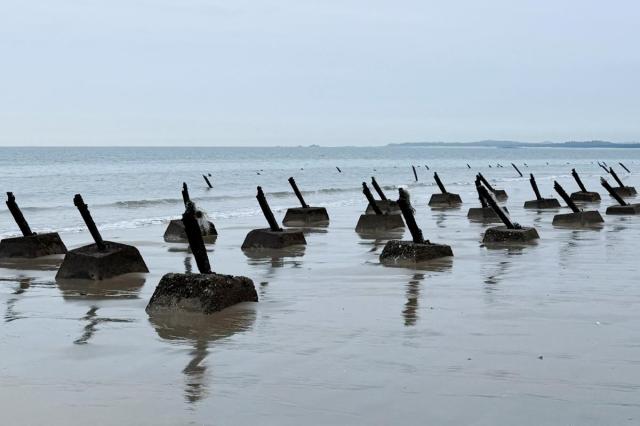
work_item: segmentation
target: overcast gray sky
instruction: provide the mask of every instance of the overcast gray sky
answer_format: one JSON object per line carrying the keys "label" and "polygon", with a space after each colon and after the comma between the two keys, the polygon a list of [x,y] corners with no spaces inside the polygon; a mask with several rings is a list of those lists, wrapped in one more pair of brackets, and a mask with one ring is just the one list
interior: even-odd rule
{"label": "overcast gray sky", "polygon": [[532,141],[577,139],[640,140],[640,1],[553,0],[386,1],[372,0],[1,0],[0,5],[0,145],[375,145],[406,141],[466,141],[490,138]]}

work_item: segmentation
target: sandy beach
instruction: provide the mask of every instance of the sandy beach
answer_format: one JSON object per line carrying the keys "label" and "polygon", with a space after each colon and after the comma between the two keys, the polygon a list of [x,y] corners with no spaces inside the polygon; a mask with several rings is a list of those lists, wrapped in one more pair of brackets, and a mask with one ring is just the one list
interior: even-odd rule
{"label": "sandy beach", "polygon": [[[246,255],[238,248],[249,230],[267,225],[259,213],[215,219],[220,236],[208,249],[214,271],[251,277],[259,294],[259,303],[243,303],[211,316],[148,317],[144,309],[163,273],[195,271],[195,263],[185,244],[165,243],[162,239],[166,221],[124,229],[104,227],[103,238],[133,244],[140,250],[151,272],[98,283],[55,282],[54,275],[60,258],[2,265],[0,295],[4,322],[0,328],[0,394],[4,415],[13,425],[50,424],[245,424],[258,421],[263,424],[471,424],[480,425],[509,424],[635,424],[639,419],[640,329],[636,241],[640,231],[640,221],[634,217],[605,217],[606,223],[597,229],[565,229],[550,225],[555,211],[524,211],[522,204],[533,197],[528,180],[501,169],[497,185],[509,193],[507,205],[515,222],[537,227],[541,240],[526,246],[487,248],[481,242],[486,225],[467,220],[467,209],[479,205],[471,182],[449,187],[465,201],[459,209],[430,209],[426,203],[435,189],[424,167],[420,175],[430,186],[410,186],[418,223],[429,240],[451,245],[455,257],[426,264],[416,269],[381,266],[378,258],[387,238],[363,238],[354,232],[356,220],[367,204],[356,190],[348,201],[329,206],[330,227],[305,231],[308,244],[303,250]],[[597,166],[591,167],[582,180],[604,196],[599,211],[614,202],[597,183]],[[88,232],[75,231],[60,233],[70,249],[90,242]],[[536,170],[543,195],[554,196],[548,172],[540,164]],[[283,219],[282,205],[297,205],[292,193],[276,200],[276,218]],[[404,181],[387,178],[389,185],[411,183],[409,171]],[[268,177],[286,182],[289,169]],[[472,176],[462,161],[457,173]],[[633,174],[624,180],[630,184],[640,184]],[[563,185],[574,186],[569,177],[562,177]],[[324,202],[308,195],[310,205]],[[246,198],[247,207],[256,201]]]}

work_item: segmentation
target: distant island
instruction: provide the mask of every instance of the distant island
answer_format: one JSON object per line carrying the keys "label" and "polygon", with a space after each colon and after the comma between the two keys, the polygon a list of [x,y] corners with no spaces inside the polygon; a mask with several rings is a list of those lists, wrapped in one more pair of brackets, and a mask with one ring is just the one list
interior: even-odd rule
{"label": "distant island", "polygon": [[588,141],[545,142],[539,142],[535,143],[529,142],[491,140],[484,140],[473,142],[416,142],[396,143],[390,144],[387,146],[430,147],[481,147],[504,148],[640,148],[640,143],[635,142],[619,143],[598,140]]}

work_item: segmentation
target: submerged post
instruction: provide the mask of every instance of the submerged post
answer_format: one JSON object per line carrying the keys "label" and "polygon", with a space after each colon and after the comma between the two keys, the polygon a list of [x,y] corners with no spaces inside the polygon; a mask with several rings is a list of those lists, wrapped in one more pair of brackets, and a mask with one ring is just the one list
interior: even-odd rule
{"label": "submerged post", "polygon": [[309,208],[309,206],[305,201],[293,177],[290,177],[288,180],[295,194],[299,200],[303,208]]}
{"label": "submerged post", "polygon": [[371,179],[372,185],[378,194],[382,201],[383,200],[387,200],[387,198],[382,189],[377,182],[374,176]]}
{"label": "submerged post", "polygon": [[6,203],[13,217],[16,222],[22,233],[24,237],[36,235],[31,230],[27,222],[17,204],[15,201],[15,197],[12,192],[7,192],[8,199]]}
{"label": "submerged post", "polygon": [[493,196],[489,192],[486,188],[481,185],[477,187],[480,194],[485,200],[487,204],[491,207],[501,220],[508,229],[517,229],[516,225],[513,223],[511,221],[502,209],[497,203]]}
{"label": "submerged post", "polygon": [[195,207],[194,202],[187,202],[185,211],[182,216],[182,220],[191,250],[195,258],[200,273],[205,274],[210,274],[212,273],[201,230],[195,215]]}
{"label": "submerged post", "polygon": [[442,194],[446,194],[448,193],[442,182],[439,177],[437,173],[438,172],[434,172],[434,178]]}
{"label": "submerged post", "polygon": [[533,174],[530,174],[530,182],[537,199],[538,200],[542,200],[535,178]]}
{"label": "submerged post", "polygon": [[90,213],[87,204],[85,204],[80,194],[76,194],[74,197],[74,204],[78,209],[86,225],[90,232],[99,251],[103,251],[107,248]]}
{"label": "submerged post", "polygon": [[[621,188],[625,186],[611,166],[609,169],[609,172],[616,181]],[[601,182],[602,184],[602,181]],[[608,183],[607,184],[608,186]],[[604,184],[603,185],[604,187]]]}
{"label": "submerged post", "polygon": [[202,175],[209,188],[213,188],[213,187],[210,181],[207,176],[203,174],[204,175]]}
{"label": "submerged post", "polygon": [[414,243],[422,244],[426,242],[425,241],[422,232],[416,223],[415,218],[413,213],[413,209],[410,203],[410,198],[408,192],[402,188],[399,188],[399,196],[398,203],[407,226],[409,229]]}
{"label": "submerged post", "polygon": [[413,172],[416,183],[418,181],[418,177],[417,172],[415,166],[412,165]]}
{"label": "submerged post", "polygon": [[[625,206],[628,205],[616,191],[610,185],[605,179],[601,177],[600,181],[602,186],[606,189],[609,193],[621,206]],[[611,171],[613,172],[612,168]]]}
{"label": "submerged post", "polygon": [[588,192],[585,187],[578,174],[575,169],[572,169],[572,175],[577,183],[579,187],[582,192]]}
{"label": "submerged post", "polygon": [[522,176],[523,178],[523,175],[518,168],[514,163],[511,163],[511,164],[516,171],[517,171],[521,178]]}
{"label": "submerged post", "polygon": [[631,173],[631,172],[623,163],[619,162],[619,165],[625,170],[629,173]]}
{"label": "submerged post", "polygon": [[184,181],[183,184],[183,188],[182,193],[183,201],[186,208],[187,206],[187,205],[191,200],[190,201],[190,196],[188,190],[187,184]]}
{"label": "submerged post", "polygon": [[362,183],[363,189],[363,193],[367,199],[369,203],[369,204],[375,213],[377,215],[381,215],[383,214],[382,210],[378,207],[376,202],[366,183],[364,182]]}
{"label": "submerged post", "polygon": [[554,181],[554,188],[556,191],[563,199],[572,210],[575,214],[581,211],[571,199],[569,196],[562,187],[557,181]]}
{"label": "submerged post", "polygon": [[282,231],[282,228],[279,227],[271,210],[261,187],[259,185],[257,188],[257,195],[256,197],[259,203],[263,213],[272,231],[276,232],[278,231]]}

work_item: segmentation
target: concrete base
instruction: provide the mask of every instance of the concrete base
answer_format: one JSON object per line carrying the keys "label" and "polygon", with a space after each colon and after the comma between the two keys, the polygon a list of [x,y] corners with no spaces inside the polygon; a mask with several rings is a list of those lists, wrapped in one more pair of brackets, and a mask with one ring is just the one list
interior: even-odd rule
{"label": "concrete base", "polygon": [[493,194],[498,201],[503,201],[509,198],[505,190],[499,189],[495,189],[495,193],[494,191]]}
{"label": "concrete base", "polygon": [[559,214],[554,216],[552,223],[554,225],[577,226],[586,226],[596,224],[603,223],[604,221],[602,217],[598,211],[585,211],[581,212],[575,212],[564,214]]}
{"label": "concrete base", "polygon": [[[475,208],[470,208],[468,212],[467,217],[472,220],[487,222],[501,222],[499,216],[495,213],[491,207],[479,207]],[[508,212],[507,208],[503,207],[504,210]]]}
{"label": "concrete base", "polygon": [[505,226],[498,226],[496,227],[488,228],[485,232],[483,239],[483,243],[504,243],[517,242],[515,243],[527,242],[538,239],[540,238],[535,228],[529,227],[525,227],[518,229],[510,229]]}
{"label": "concrete base", "polygon": [[434,207],[456,207],[463,203],[462,202],[461,197],[457,194],[449,193],[441,194],[433,194],[430,199],[428,205]]}
{"label": "concrete base", "polygon": [[296,245],[306,245],[306,240],[302,231],[291,229],[285,229],[281,231],[273,231],[268,228],[264,229],[254,229],[248,233],[242,245],[241,249],[260,249],[264,248],[271,249],[279,249]]}
{"label": "concrete base", "polygon": [[100,252],[95,244],[85,246],[69,251],[66,255],[56,275],[56,279],[80,279],[101,280],[110,278],[127,273],[140,272],[149,272],[145,263],[137,248],[132,246],[108,241],[105,241],[106,249]]}
{"label": "concrete base", "polygon": [[596,192],[587,192],[577,191],[579,192],[575,192],[570,195],[570,199],[573,201],[586,202],[598,202],[601,200],[600,195]]}
{"label": "concrete base", "polygon": [[532,200],[524,202],[524,208],[531,209],[553,209],[562,208],[558,200],[554,198],[548,199]]}
{"label": "concrete base", "polygon": [[613,187],[614,192],[618,195],[622,197],[631,197],[636,195],[637,193],[635,188],[630,186],[626,186],[622,187]]}
{"label": "concrete base", "polygon": [[[396,214],[401,215],[401,211],[396,201],[390,200],[376,200],[376,204],[384,214]],[[371,215],[375,214],[375,213],[371,206],[368,204],[366,209],[365,214],[369,214]]]}
{"label": "concrete base", "polygon": [[[170,221],[168,226],[165,232],[163,237],[165,242],[178,242],[182,243],[185,242],[189,242],[186,234],[184,225],[181,219],[175,219]],[[209,232],[202,232],[203,239],[205,243],[210,243],[214,242],[217,238],[217,230],[212,222],[208,222],[209,224]]]}
{"label": "concrete base", "polygon": [[64,254],[68,252],[58,233],[46,233],[23,237],[7,238],[0,241],[0,258],[34,258],[51,255]]}
{"label": "concrete base", "polygon": [[611,206],[606,209],[606,214],[611,215],[635,215],[640,214],[640,204],[631,204],[625,206],[617,205]]}
{"label": "concrete base", "polygon": [[222,310],[237,303],[246,302],[257,302],[258,298],[253,281],[246,277],[214,274],[192,274],[168,273],[163,276],[155,290],[145,310],[149,314],[160,312],[187,312],[209,314]]}
{"label": "concrete base", "polygon": [[392,240],[387,242],[380,256],[381,263],[387,264],[418,263],[438,258],[453,256],[453,252],[450,246],[441,244],[425,243],[415,243],[412,241],[406,241]]}
{"label": "concrete base", "polygon": [[373,233],[404,228],[405,225],[401,215],[392,214],[380,215],[376,215],[362,214],[359,219],[355,229],[359,233]]}
{"label": "concrete base", "polygon": [[329,223],[329,217],[326,208],[322,207],[312,207],[304,208],[300,207],[298,208],[289,208],[286,213],[283,222],[283,226],[296,226],[300,227],[309,226],[327,226]]}

